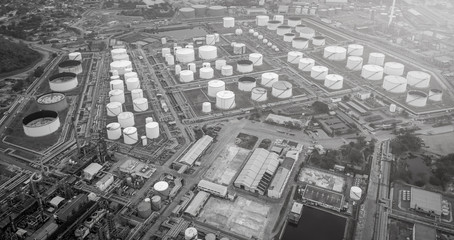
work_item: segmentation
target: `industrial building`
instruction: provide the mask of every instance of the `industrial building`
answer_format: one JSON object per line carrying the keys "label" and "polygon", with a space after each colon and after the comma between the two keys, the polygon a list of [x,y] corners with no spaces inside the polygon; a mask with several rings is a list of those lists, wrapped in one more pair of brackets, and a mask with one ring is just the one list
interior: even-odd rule
{"label": "industrial building", "polygon": [[101,170],[103,166],[97,163],[91,163],[90,165],[86,167],[83,171],[83,178],[87,180],[92,180],[97,173]]}
{"label": "industrial building", "polygon": [[106,190],[113,182],[114,180],[114,176],[112,174],[108,173],[95,184],[98,189],[102,191]]}
{"label": "industrial building", "polygon": [[210,145],[213,141],[213,139],[211,136],[205,135],[196,142],[183,156],[178,162],[191,166],[195,165],[194,164],[206,150]]}
{"label": "industrial building", "polygon": [[436,216],[441,216],[442,212],[442,195],[438,193],[432,192],[418,188],[412,187],[411,190],[410,208],[416,211]]}
{"label": "industrial building", "polygon": [[56,220],[58,220],[62,222],[65,222],[71,218],[71,217],[84,208],[88,201],[88,198],[86,194],[80,194],[69,200],[66,203],[63,207],[56,212],[54,216]]}
{"label": "industrial building", "polygon": [[156,169],[151,167],[146,164],[136,160],[132,159],[129,159],[124,162],[123,162],[119,168],[119,170],[121,173],[129,175],[134,174],[137,176],[142,177],[146,179],[150,178],[152,175],[156,170]]}
{"label": "industrial building", "polygon": [[267,193],[268,197],[275,198],[281,198],[284,190],[294,166],[295,160],[295,159],[288,157],[286,157],[281,165],[277,170],[273,179],[268,189]]}
{"label": "industrial building", "polygon": [[327,114],[321,114],[314,116],[314,120],[318,122],[323,130],[330,136],[346,134],[352,129],[349,126],[336,116],[334,116]]}
{"label": "industrial building", "polygon": [[216,196],[222,197],[226,197],[227,195],[227,187],[222,185],[218,184],[205,180],[200,180],[200,181],[197,186],[200,190],[208,192]]}
{"label": "industrial building", "polygon": [[193,217],[196,217],[199,213],[202,208],[209,198],[210,196],[211,195],[207,192],[203,191],[199,191],[195,197],[193,199],[184,212],[184,213],[189,215]]}

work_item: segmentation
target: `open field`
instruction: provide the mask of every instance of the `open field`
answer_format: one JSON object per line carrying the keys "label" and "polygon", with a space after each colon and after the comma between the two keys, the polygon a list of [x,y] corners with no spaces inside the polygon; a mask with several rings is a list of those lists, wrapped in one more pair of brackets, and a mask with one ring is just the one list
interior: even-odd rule
{"label": "open field", "polygon": [[221,184],[228,185],[230,184],[243,163],[246,159],[250,152],[249,150],[235,146],[232,144],[228,144],[225,148],[217,157],[214,163],[206,173],[204,177],[208,180]]}
{"label": "open field", "polygon": [[306,182],[325,189],[332,190],[338,192],[342,192],[345,184],[345,179],[342,177],[328,173],[329,172],[324,172],[314,169],[307,168],[303,168],[300,173],[298,177],[298,180],[302,182]]}

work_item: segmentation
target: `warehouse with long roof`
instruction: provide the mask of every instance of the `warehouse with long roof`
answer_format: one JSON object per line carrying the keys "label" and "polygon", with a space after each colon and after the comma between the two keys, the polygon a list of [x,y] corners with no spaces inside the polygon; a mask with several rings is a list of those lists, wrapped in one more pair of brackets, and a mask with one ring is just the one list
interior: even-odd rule
{"label": "warehouse with long roof", "polygon": [[439,216],[442,214],[442,198],[441,194],[424,190],[418,188],[412,187],[411,189],[411,193],[410,208],[420,212],[422,212]]}
{"label": "warehouse with long roof", "polygon": [[205,151],[210,145],[213,141],[213,139],[211,136],[205,135],[196,142],[184,155],[179,161],[181,163],[191,166],[193,166],[195,162]]}

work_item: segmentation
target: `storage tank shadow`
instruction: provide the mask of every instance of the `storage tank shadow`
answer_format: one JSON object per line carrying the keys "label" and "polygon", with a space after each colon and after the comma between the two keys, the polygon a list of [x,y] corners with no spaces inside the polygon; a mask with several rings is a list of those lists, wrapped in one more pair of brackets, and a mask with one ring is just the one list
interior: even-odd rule
{"label": "storage tank shadow", "polygon": [[56,111],[45,110],[32,113],[23,118],[22,120],[24,132],[27,136],[32,137],[41,137],[49,135],[57,131],[61,125],[60,122],[58,113]]}

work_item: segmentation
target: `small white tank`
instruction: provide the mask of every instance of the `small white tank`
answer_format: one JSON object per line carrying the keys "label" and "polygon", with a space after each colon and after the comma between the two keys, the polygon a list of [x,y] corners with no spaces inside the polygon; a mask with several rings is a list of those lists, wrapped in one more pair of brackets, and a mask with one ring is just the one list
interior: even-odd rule
{"label": "small white tank", "polygon": [[199,73],[200,78],[203,79],[210,79],[214,77],[214,70],[210,67],[202,67],[204,68],[200,68]]}
{"label": "small white tank", "polygon": [[177,64],[176,66],[175,64],[175,75],[179,75],[182,69],[181,65]]}
{"label": "small white tank", "polygon": [[385,59],[385,55],[382,53],[373,52],[369,54],[368,64],[370,65],[374,65],[383,66]]}
{"label": "small white tank", "polygon": [[224,91],[225,89],[225,82],[220,80],[212,80],[208,82],[208,96],[211,97],[216,97],[217,92]]}
{"label": "small white tank", "polygon": [[282,26],[278,26],[276,30],[277,35],[282,36],[283,36],[287,33],[291,33],[292,29],[290,26],[284,25],[280,25]]}
{"label": "small white tank", "polygon": [[131,91],[131,96],[132,100],[134,100],[138,98],[143,98],[143,90],[141,89],[134,89],[132,90]]}
{"label": "small white tank", "polygon": [[315,79],[316,80],[324,80],[326,76],[328,73],[328,68],[324,66],[313,66],[311,69],[311,78]]}
{"label": "small white tank", "polygon": [[327,88],[333,90],[337,90],[342,89],[343,85],[343,77],[339,75],[335,74],[329,74],[325,76],[324,86]]}
{"label": "small white tank", "polygon": [[358,56],[349,56],[347,59],[347,61],[346,68],[352,71],[360,71],[362,69],[363,63],[363,58]]}
{"label": "small white tank", "polygon": [[162,52],[161,56],[164,57],[168,54],[171,54],[171,49],[169,48],[162,48]]}
{"label": "small white tank", "polygon": [[134,120],[134,116],[132,112],[121,112],[117,117],[118,121],[120,124],[122,128],[130,127],[134,126],[135,122]]}
{"label": "small white tank", "polygon": [[231,91],[221,91],[216,94],[216,107],[223,110],[227,110],[230,109],[235,108],[235,94]]}
{"label": "small white tank", "polygon": [[363,53],[364,47],[362,45],[356,44],[349,44],[348,47],[348,55],[351,56],[357,56],[359,57],[363,55]]}
{"label": "small white tank", "polygon": [[117,116],[123,111],[122,108],[122,104],[119,102],[111,102],[106,105],[106,107],[107,115],[111,117]]}
{"label": "small white tank", "polygon": [[298,49],[304,49],[308,48],[309,44],[309,40],[305,38],[299,37],[294,37],[292,40],[292,47]]}
{"label": "small white tank", "polygon": [[203,62],[202,65],[203,68],[210,68],[211,67],[211,63],[209,62]]}
{"label": "small white tank", "polygon": [[442,97],[443,93],[442,90],[436,89],[431,89],[429,92],[429,97],[428,95],[429,100],[433,101],[438,102],[442,101]]}
{"label": "small white tank", "polygon": [[173,66],[175,63],[175,57],[173,55],[169,54],[168,53],[165,57],[165,59],[167,63],[169,66]]}
{"label": "small white tank", "polygon": [[199,58],[205,60],[209,60],[217,58],[217,48],[214,46],[207,45],[199,47]]}
{"label": "small white tank", "polygon": [[158,138],[160,133],[159,128],[159,124],[156,122],[150,122],[145,125],[146,129],[146,135],[149,139],[153,139]]}
{"label": "small white tank", "polygon": [[226,60],[222,59],[219,59],[215,61],[215,67],[217,70],[221,70],[223,66],[227,65],[226,64]]}
{"label": "small white tank", "polygon": [[202,112],[205,113],[210,113],[211,111],[211,103],[209,102],[203,102],[202,107]]}
{"label": "small white tank", "polygon": [[124,82],[121,80],[111,80],[109,86],[110,84],[110,90],[118,89],[123,90],[124,90]]}
{"label": "small white tank", "polygon": [[177,49],[175,56],[176,54],[176,60],[181,63],[189,63],[195,61],[195,54],[194,49],[188,48],[182,48],[178,50]]}
{"label": "small white tank", "polygon": [[140,88],[140,82],[138,78],[128,78],[126,81],[127,90],[130,91],[134,90],[132,89],[136,89]]}
{"label": "small white tank", "polygon": [[256,16],[256,24],[259,26],[263,27],[267,26],[267,24],[269,20],[269,16],[263,15],[260,15]]}
{"label": "small white tank", "polygon": [[397,108],[396,104],[390,104],[389,109],[389,110],[391,113],[395,113],[397,109]]}
{"label": "small white tank", "polygon": [[120,124],[116,122],[112,122],[112,123],[107,124],[106,128],[107,130],[107,138],[110,140],[118,140],[121,136],[121,126]]}
{"label": "small white tank", "polygon": [[138,138],[137,129],[134,127],[126,127],[123,131],[123,137],[124,143],[130,145],[134,144],[138,142]]}
{"label": "small white tank", "polygon": [[241,60],[237,61],[237,71],[241,73],[248,73],[253,71],[253,62],[249,60]]}
{"label": "small white tank", "polygon": [[236,29],[235,32],[236,36],[237,34],[238,36],[243,34],[243,30],[241,29]]}
{"label": "small white tank", "polygon": [[164,37],[162,37],[161,40],[161,44],[164,45],[167,43],[167,39]]}
{"label": "small white tank", "polygon": [[384,73],[388,75],[391,75],[402,76],[404,72],[404,65],[400,63],[396,62],[386,62],[384,65]]}
{"label": "small white tank", "polygon": [[312,68],[315,64],[315,60],[311,58],[301,58],[299,62],[298,68],[302,71],[305,72],[310,72]]}
{"label": "small white tank", "polygon": [[256,87],[252,89],[251,94],[251,100],[259,102],[267,101],[267,89],[260,87]]}
{"label": "small white tank", "polygon": [[244,91],[248,92],[252,91],[252,89],[256,87],[256,79],[253,77],[248,76],[244,76],[244,77],[239,78],[238,83],[238,88],[240,91]]}
{"label": "small white tank", "polygon": [[345,48],[337,46],[328,46],[324,48],[324,52],[323,57],[326,59],[333,61],[341,61],[345,60],[347,51]]}
{"label": "small white tank", "polygon": [[145,120],[146,125],[148,123],[153,122],[153,118],[151,117],[146,117]]}
{"label": "small white tank", "polygon": [[314,36],[312,39],[312,44],[315,46],[324,46],[326,41],[326,38],[323,36]]}
{"label": "small white tank", "polygon": [[221,74],[224,76],[232,76],[233,74],[233,67],[230,65],[224,65],[226,66],[222,66],[221,70]]}
{"label": "small white tank", "polygon": [[196,240],[198,235],[197,229],[193,227],[190,227],[185,230],[185,240]]}
{"label": "small white tank", "polygon": [[138,98],[134,100],[133,101],[133,108],[135,112],[142,112],[148,110],[148,100],[145,98]]}
{"label": "small white tank", "polygon": [[279,82],[275,82],[272,86],[272,95],[275,97],[280,99],[289,98],[292,96],[292,84],[286,81],[277,81]]}
{"label": "small white tank", "polygon": [[180,73],[180,82],[184,83],[189,82],[195,81],[194,80],[194,73],[192,71],[188,70],[182,70]]}
{"label": "small white tank", "polygon": [[119,89],[115,89],[110,91],[109,90],[109,94],[110,102],[117,102],[124,103],[125,101],[124,91]]}
{"label": "small white tank", "polygon": [[72,52],[68,54],[68,56],[69,60],[73,60],[82,61],[82,54],[79,52]]}
{"label": "small white tank", "polygon": [[266,72],[261,75],[261,85],[265,86],[266,87],[272,87],[272,86],[275,82],[279,81],[279,75],[273,72]]}
{"label": "small white tank", "polygon": [[428,73],[420,71],[410,71],[407,74],[408,85],[418,88],[425,88],[429,87],[431,75],[428,74]]}
{"label": "small white tank", "polygon": [[293,33],[286,33],[283,38],[284,42],[292,42],[295,37],[295,34]]}
{"label": "small white tank", "polygon": [[407,92],[406,103],[408,105],[416,107],[424,107],[426,106],[428,97],[427,94],[421,91],[417,90],[411,90]]}
{"label": "small white tank", "polygon": [[223,27],[226,28],[233,28],[235,25],[235,18],[231,17],[224,17],[223,20]]}
{"label": "small white tank", "polygon": [[294,64],[298,64],[300,60],[303,56],[303,53],[298,51],[290,51],[287,56],[287,62]]}
{"label": "small white tank", "polygon": [[255,66],[261,66],[263,63],[263,55],[259,53],[252,53],[250,54],[249,55],[249,59],[253,64]]}
{"label": "small white tank", "polygon": [[380,80],[383,78],[383,67],[376,65],[364,65],[362,68],[361,75],[364,79],[369,80],[375,81]]}
{"label": "small white tank", "polygon": [[147,138],[146,136],[141,136],[142,147],[143,146],[147,146],[148,143]]}
{"label": "small white tank", "polygon": [[241,55],[246,53],[246,45],[243,43],[235,43],[233,47],[233,53],[237,55]]}
{"label": "small white tank", "polygon": [[192,71],[194,73],[198,72],[197,71],[196,64],[194,63],[189,63],[187,66],[188,70]]}
{"label": "small white tank", "polygon": [[126,80],[130,78],[138,78],[138,74],[135,72],[129,72],[124,74],[124,79]]}
{"label": "small white tank", "polygon": [[395,93],[404,93],[406,90],[407,83],[407,79],[403,77],[395,75],[389,75],[384,77],[383,83],[382,87],[388,92]]}

